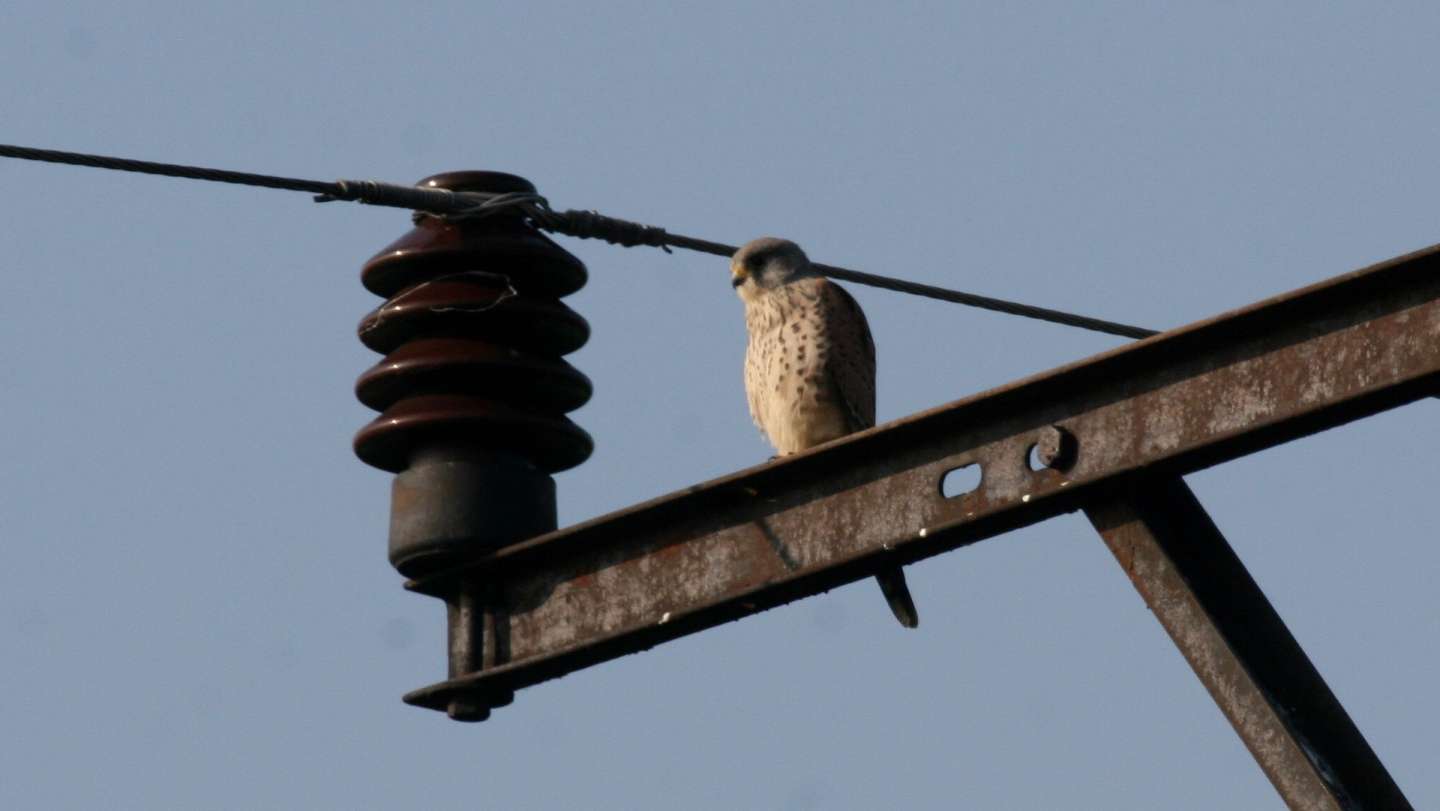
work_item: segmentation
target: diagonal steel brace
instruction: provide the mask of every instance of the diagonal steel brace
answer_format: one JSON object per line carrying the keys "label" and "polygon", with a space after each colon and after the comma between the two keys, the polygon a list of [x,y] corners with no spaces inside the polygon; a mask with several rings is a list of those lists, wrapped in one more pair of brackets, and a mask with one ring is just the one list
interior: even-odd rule
{"label": "diagonal steel brace", "polygon": [[1287,804],[1294,809],[1409,809],[1405,797],[1190,489],[1178,478],[1138,477],[1110,494],[1091,499],[1084,511],[1139,592]]}

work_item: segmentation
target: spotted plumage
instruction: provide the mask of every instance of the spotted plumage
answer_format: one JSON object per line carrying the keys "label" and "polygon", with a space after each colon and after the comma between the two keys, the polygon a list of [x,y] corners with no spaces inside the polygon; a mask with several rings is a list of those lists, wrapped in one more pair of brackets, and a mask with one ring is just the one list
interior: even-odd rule
{"label": "spotted plumage", "polygon": [[[752,418],[780,456],[792,454],[875,425],[875,346],[863,312],[849,292],[815,272],[804,252],[793,242],[767,237],[745,244],[731,260],[732,282],[744,304],[748,341],[745,364],[745,386]],[[896,568],[876,576],[896,618],[907,627],[916,627],[918,618],[901,570]]]}

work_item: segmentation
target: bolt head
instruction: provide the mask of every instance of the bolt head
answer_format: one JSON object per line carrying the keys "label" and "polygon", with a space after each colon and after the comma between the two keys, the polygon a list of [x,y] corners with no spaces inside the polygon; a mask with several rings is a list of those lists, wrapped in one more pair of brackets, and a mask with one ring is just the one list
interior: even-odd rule
{"label": "bolt head", "polygon": [[1074,462],[1077,446],[1074,436],[1064,429],[1057,426],[1050,426],[1043,430],[1036,444],[1036,456],[1041,463],[1050,469],[1062,470],[1071,466]]}

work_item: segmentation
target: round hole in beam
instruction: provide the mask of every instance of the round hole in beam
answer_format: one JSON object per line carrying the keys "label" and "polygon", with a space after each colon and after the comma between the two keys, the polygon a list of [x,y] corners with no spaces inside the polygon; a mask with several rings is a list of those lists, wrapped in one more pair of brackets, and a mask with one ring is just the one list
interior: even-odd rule
{"label": "round hole in beam", "polygon": [[1039,443],[1031,443],[1026,454],[1026,461],[1028,468],[1032,471],[1044,470],[1049,466],[1040,458],[1039,447]]}

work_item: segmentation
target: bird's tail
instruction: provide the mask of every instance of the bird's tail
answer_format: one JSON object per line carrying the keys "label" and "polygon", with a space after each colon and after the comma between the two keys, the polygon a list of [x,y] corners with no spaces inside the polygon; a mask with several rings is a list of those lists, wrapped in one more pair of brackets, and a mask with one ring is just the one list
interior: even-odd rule
{"label": "bird's tail", "polygon": [[879,573],[876,578],[882,592],[894,615],[901,625],[907,628],[916,628],[918,624],[918,613],[911,595],[902,569],[898,567]]}

